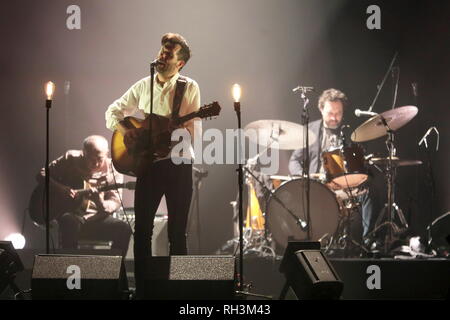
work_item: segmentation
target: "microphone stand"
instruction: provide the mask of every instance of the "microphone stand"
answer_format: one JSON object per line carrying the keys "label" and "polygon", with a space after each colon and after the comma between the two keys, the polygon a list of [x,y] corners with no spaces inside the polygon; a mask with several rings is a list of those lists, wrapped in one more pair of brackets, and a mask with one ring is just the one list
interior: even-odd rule
{"label": "microphone stand", "polygon": [[398,52],[396,52],[386,73],[383,79],[381,84],[378,87],[378,89],[376,95],[369,108],[368,111],[372,111],[373,108],[375,104],[387,78],[391,70],[398,55]]}
{"label": "microphone stand", "polygon": [[393,68],[392,69],[392,77],[394,82],[393,95],[393,99],[392,108],[390,108],[394,110],[397,99],[399,83],[400,68],[399,67],[395,67]]}
{"label": "microphone stand", "polygon": [[150,104],[149,125],[149,147],[150,159],[154,158],[153,157],[153,137],[152,133],[153,111],[153,106],[154,86],[155,66],[155,64],[151,62],[150,67]]}
{"label": "microphone stand", "polygon": [[431,127],[427,133],[424,136],[419,143],[419,147],[423,142],[425,145],[425,151],[427,162],[427,179],[429,180],[430,190],[430,194],[431,198],[430,201],[430,205],[429,216],[430,214],[429,223],[427,229],[427,233],[426,246],[427,252],[432,252],[432,237],[431,230],[434,214],[435,209],[433,204],[435,197],[435,183],[433,171],[432,164],[431,152],[428,147],[427,137],[429,132],[434,128],[437,134],[438,138],[436,146],[436,151],[438,151],[439,143],[439,133],[435,127]]}
{"label": "microphone stand", "polygon": [[301,98],[303,102],[302,111],[302,118],[304,130],[305,144],[303,156],[303,175],[306,179],[305,196],[306,194],[306,215],[307,239],[310,239],[310,235],[311,231],[310,226],[310,175],[309,170],[310,166],[309,145],[309,128],[308,130],[309,123],[309,119],[308,108],[309,100],[306,96],[306,90],[303,88],[301,88]]}

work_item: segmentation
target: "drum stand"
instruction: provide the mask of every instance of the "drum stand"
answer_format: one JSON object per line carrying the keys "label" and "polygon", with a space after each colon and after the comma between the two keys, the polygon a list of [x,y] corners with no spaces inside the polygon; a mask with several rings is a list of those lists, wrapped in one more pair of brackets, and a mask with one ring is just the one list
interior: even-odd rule
{"label": "drum stand", "polygon": [[[388,137],[386,141],[386,145],[389,153],[386,175],[387,185],[387,203],[380,213],[375,224],[375,227],[372,234],[384,226],[388,226],[389,229],[385,236],[384,247],[384,253],[388,254],[394,241],[397,239],[395,238],[409,228],[402,211],[395,202],[395,190],[394,186],[395,182],[396,169],[393,165],[392,160],[395,155],[394,137],[394,133],[388,126],[384,118],[381,116],[381,120],[386,128],[387,129]],[[401,228],[397,226],[394,221],[396,216],[396,212],[401,224]],[[387,214],[386,220],[383,224],[382,222]]]}
{"label": "drum stand", "polygon": [[352,218],[356,215],[361,215],[361,203],[357,202],[356,197],[352,193],[352,188],[349,188],[348,199],[342,202],[341,213],[339,220],[338,227],[335,233],[332,237],[330,243],[325,251],[326,253],[330,250],[334,249],[343,250],[343,257],[348,258],[355,256],[354,249],[357,248],[364,250],[363,246],[355,241],[352,234]]}
{"label": "drum stand", "polygon": [[253,230],[253,219],[258,217],[252,217],[252,198],[251,189],[256,190],[255,189],[251,180],[253,179],[263,187],[265,191],[271,193],[271,191],[265,186],[263,182],[258,179],[253,173],[253,165],[249,160],[246,166],[244,166],[244,170],[246,175],[246,183],[248,186],[248,215],[247,219],[249,222],[244,234],[245,234],[246,244],[244,250],[244,254],[255,254],[262,257],[267,257],[276,258],[275,252],[272,246],[272,240],[269,232],[267,228],[266,218],[263,213],[264,221],[264,230]]}

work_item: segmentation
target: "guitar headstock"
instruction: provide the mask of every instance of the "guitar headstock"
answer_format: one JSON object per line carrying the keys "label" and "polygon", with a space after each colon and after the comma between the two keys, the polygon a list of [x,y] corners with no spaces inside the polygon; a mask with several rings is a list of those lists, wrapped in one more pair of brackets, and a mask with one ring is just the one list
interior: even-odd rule
{"label": "guitar headstock", "polygon": [[217,116],[220,114],[221,108],[218,102],[216,101],[213,102],[213,103],[202,106],[197,113],[197,116],[201,118],[210,118],[216,116]]}

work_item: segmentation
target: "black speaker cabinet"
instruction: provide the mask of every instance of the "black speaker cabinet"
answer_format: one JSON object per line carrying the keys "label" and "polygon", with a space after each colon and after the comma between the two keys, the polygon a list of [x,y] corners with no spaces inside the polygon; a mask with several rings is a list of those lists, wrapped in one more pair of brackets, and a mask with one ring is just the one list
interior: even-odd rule
{"label": "black speaker cabinet", "polygon": [[183,300],[187,299],[192,300],[212,300],[233,299],[235,292],[235,258],[231,256],[168,256],[166,257],[153,257],[149,259],[145,282],[144,295],[144,299],[161,300],[169,299],[172,300]]}
{"label": "black speaker cabinet", "polygon": [[87,300],[96,299],[121,299],[125,297],[125,293],[128,289],[127,279],[122,257],[118,256],[89,256],[67,255],[37,255],[34,262],[31,285],[32,291],[32,299],[61,299],[66,300],[77,299]]}
{"label": "black speaker cabinet", "polygon": [[300,250],[295,252],[293,258],[289,259],[287,263],[281,269],[286,277],[286,284],[283,293],[286,294],[286,290],[288,286],[292,288],[297,298],[310,300],[321,299],[339,299],[343,289],[343,284],[333,267],[322,252],[319,250]]}

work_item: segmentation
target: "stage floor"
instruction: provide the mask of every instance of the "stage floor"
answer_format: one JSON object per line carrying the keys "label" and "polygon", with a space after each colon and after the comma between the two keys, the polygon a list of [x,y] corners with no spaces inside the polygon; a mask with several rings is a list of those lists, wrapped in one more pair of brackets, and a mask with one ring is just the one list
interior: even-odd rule
{"label": "stage floor", "polygon": [[[341,259],[329,258],[340,279],[345,283],[341,299],[361,300],[396,299],[449,299],[450,275],[450,259],[438,258],[400,260],[396,259]],[[286,280],[285,276],[279,270],[281,259],[253,257],[244,258],[244,282],[251,285],[249,292],[278,300]],[[17,274],[15,282],[21,290],[31,289],[31,278],[34,260],[34,256],[43,252],[38,250],[17,250],[26,270]],[[125,265],[129,289],[134,288],[134,261],[126,258]],[[13,299],[12,290],[6,289],[0,296],[3,301]],[[104,250],[91,251],[80,254],[110,255],[110,251]],[[253,300],[264,299],[261,297],[255,297],[249,296],[248,299]],[[288,294],[286,298],[291,300],[296,297],[292,294]]]}

